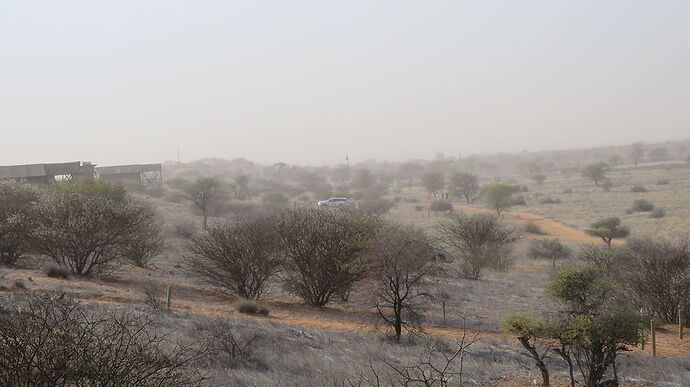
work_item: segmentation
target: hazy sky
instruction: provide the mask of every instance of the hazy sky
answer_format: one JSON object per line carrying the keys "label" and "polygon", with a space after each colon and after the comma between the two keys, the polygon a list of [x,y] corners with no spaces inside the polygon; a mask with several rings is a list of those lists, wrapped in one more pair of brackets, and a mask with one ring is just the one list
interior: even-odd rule
{"label": "hazy sky", "polygon": [[376,1],[199,1],[146,0],[126,1],[62,1],[0,0],[0,165],[50,161],[92,160],[100,165],[174,160],[179,146],[183,161],[205,157],[246,158],[265,163],[280,161],[303,164],[338,163],[349,153],[351,160],[432,158],[438,151],[450,155],[500,151],[537,150],[690,138],[690,1],[582,1]]}

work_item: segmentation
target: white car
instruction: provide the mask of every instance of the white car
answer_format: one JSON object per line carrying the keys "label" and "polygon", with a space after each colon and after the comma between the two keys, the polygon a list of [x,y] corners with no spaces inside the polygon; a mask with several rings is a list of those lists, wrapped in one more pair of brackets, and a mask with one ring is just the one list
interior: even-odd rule
{"label": "white car", "polygon": [[320,207],[339,207],[348,206],[352,204],[348,200],[348,198],[340,197],[334,197],[326,200],[319,201],[317,204]]}

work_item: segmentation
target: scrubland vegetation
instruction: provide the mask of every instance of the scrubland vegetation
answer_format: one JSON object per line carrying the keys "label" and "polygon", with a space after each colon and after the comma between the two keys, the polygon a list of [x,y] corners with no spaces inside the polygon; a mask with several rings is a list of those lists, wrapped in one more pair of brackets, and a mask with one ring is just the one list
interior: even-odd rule
{"label": "scrubland vegetation", "polygon": [[[15,182],[0,182],[0,385],[315,385],[338,386],[428,385],[586,385],[648,384],[685,385],[690,378],[690,344],[675,338],[669,324],[690,320],[690,249],[683,236],[690,226],[690,164],[644,166],[646,161],[685,156],[681,144],[662,151],[639,144],[622,149],[518,155],[472,156],[459,160],[439,157],[435,160],[313,168],[285,165],[260,166],[245,160],[211,160],[166,166],[169,178],[163,187],[145,188],[85,180],[38,188]],[[349,197],[354,205],[342,208],[317,208],[314,201],[334,195]],[[657,335],[659,357],[649,357],[649,321],[664,327]]]}

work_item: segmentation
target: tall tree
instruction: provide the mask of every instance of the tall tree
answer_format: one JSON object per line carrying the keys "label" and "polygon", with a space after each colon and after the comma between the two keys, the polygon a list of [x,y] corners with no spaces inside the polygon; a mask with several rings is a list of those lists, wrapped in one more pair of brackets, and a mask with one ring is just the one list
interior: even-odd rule
{"label": "tall tree", "polygon": [[454,196],[463,196],[468,204],[473,202],[477,195],[480,188],[478,176],[467,172],[452,172],[448,179],[448,189],[450,194]]}
{"label": "tall tree", "polygon": [[219,183],[216,179],[209,177],[200,177],[186,187],[185,192],[188,198],[193,204],[197,208],[202,212],[204,229],[209,228],[207,223],[209,208],[211,203],[217,196],[219,188]]}
{"label": "tall tree", "polygon": [[429,275],[432,269],[432,254],[430,245],[425,236],[418,230],[393,226],[389,226],[385,231],[381,232],[368,253],[369,275],[374,281],[375,308],[383,321],[394,329],[396,339],[400,340],[403,328],[413,331],[421,329],[421,316],[422,306],[427,295],[423,290],[425,280]]}
{"label": "tall tree", "polygon": [[516,187],[499,182],[494,182],[485,186],[482,191],[482,199],[487,207],[496,211],[500,217],[503,210],[507,209],[513,205],[513,201],[512,194],[516,191]]}
{"label": "tall tree", "polygon": [[597,186],[606,179],[606,173],[609,168],[608,164],[603,162],[596,162],[598,163],[593,163],[586,166],[581,172],[583,176],[589,179],[594,182]]}
{"label": "tall tree", "polygon": [[435,197],[437,197],[437,193],[443,189],[445,184],[444,177],[442,173],[436,172],[427,172],[422,175],[421,180],[422,186],[430,193]]}

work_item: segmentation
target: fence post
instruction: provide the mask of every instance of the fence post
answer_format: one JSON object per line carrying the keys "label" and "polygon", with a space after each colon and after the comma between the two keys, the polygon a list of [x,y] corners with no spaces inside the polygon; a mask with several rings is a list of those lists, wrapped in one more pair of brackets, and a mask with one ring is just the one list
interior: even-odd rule
{"label": "fence post", "polygon": [[679,330],[679,338],[682,339],[683,339],[683,308],[679,308],[678,314],[679,314],[678,318]]}
{"label": "fence post", "polygon": [[166,297],[166,308],[170,310],[171,302],[172,289],[170,285],[167,286]]}
{"label": "fence post", "polygon": [[650,323],[651,336],[652,352],[652,357],[656,357],[656,345],[655,326],[653,318]]}

